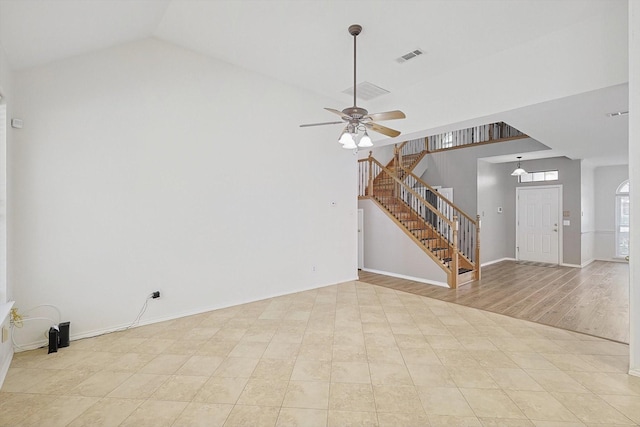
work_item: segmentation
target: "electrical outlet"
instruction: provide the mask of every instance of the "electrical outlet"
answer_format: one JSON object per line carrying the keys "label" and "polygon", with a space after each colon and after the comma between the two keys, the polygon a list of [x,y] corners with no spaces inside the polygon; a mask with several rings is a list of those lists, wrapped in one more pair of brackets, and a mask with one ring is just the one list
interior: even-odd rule
{"label": "electrical outlet", "polygon": [[160,296],[160,291],[154,291],[152,294],[152,298],[155,299],[159,298]]}

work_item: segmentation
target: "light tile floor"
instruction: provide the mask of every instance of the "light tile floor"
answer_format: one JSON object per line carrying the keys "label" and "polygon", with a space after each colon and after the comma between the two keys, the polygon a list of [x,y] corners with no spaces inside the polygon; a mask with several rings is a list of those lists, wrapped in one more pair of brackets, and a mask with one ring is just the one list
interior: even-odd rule
{"label": "light tile floor", "polygon": [[16,354],[0,393],[0,426],[7,426],[333,426],[593,426],[638,425],[640,421],[640,378],[628,376],[628,346],[487,312],[359,282],[341,284],[78,341],[50,356],[42,349]]}

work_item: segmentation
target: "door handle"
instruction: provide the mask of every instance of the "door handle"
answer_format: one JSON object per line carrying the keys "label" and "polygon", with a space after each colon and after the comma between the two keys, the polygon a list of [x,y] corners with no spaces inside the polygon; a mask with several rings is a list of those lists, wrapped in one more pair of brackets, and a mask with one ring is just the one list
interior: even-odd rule
{"label": "door handle", "polygon": [[625,260],[628,261],[629,261],[629,256],[625,256]]}

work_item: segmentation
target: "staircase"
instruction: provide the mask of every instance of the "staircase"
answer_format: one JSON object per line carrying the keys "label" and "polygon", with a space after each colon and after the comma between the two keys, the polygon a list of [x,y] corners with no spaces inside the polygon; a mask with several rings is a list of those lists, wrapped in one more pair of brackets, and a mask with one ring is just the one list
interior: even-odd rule
{"label": "staircase", "polygon": [[449,287],[454,288],[461,284],[480,279],[480,223],[479,216],[473,218],[461,210],[418,177],[422,172],[414,174],[414,170],[428,153],[432,153],[528,138],[526,134],[502,121],[479,126],[447,132],[405,142],[395,148],[393,158],[385,167],[370,155],[368,159],[359,160],[359,198],[372,200],[428,255],[447,273]]}
{"label": "staircase", "polygon": [[359,198],[365,198],[373,201],[429,256],[447,273],[448,283],[451,288],[480,278],[479,251],[479,218],[474,219],[463,212],[418,177],[411,172],[427,153],[426,138],[407,142],[396,148],[394,157],[385,167],[371,156],[359,161]]}

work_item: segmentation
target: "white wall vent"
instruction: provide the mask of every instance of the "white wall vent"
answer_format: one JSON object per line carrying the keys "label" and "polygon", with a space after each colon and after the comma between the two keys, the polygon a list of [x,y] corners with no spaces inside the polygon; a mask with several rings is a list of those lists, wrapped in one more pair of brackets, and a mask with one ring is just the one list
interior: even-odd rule
{"label": "white wall vent", "polygon": [[402,63],[403,63],[418,56],[423,54],[425,52],[421,49],[417,49],[400,56],[402,57],[397,58],[397,62]]}
{"label": "white wall vent", "polygon": [[[382,95],[390,93],[390,92],[371,83],[365,81],[356,85],[356,96],[360,99],[366,101],[373,99]],[[351,96],[353,95],[353,87],[348,88],[341,92]]]}

